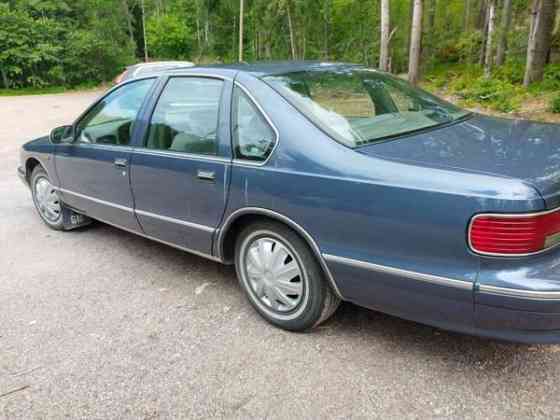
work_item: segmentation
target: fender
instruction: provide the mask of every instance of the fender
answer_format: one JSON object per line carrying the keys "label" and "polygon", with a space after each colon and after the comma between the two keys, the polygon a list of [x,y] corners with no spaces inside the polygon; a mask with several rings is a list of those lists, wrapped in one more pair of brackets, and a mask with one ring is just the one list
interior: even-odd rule
{"label": "fender", "polygon": [[319,262],[332,289],[340,299],[344,299],[325,261],[318,245],[309,233],[302,227],[288,217],[270,209],[254,207],[248,207],[239,209],[231,213],[225,220],[221,227],[217,230],[216,235],[215,254],[220,260],[225,261],[223,252],[224,240],[229,230],[235,221],[240,217],[246,215],[260,215],[277,220],[287,225],[299,233],[310,247],[313,253]]}

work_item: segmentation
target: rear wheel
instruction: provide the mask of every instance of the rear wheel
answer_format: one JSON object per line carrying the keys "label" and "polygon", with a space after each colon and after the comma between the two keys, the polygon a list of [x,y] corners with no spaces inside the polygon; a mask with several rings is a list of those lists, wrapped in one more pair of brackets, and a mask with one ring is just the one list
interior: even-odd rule
{"label": "rear wheel", "polygon": [[34,204],[40,216],[47,226],[55,230],[64,230],[63,222],[62,203],[56,190],[51,183],[47,173],[41,166],[36,166],[32,173],[30,182]]}
{"label": "rear wheel", "polygon": [[281,224],[273,222],[259,222],[250,225],[243,230],[237,239],[235,260],[237,275],[241,285],[253,307],[269,322],[281,328],[293,331],[304,331],[316,326],[330,317],[341,302],[334,294],[325,280],[322,270],[307,244],[291,229]]}

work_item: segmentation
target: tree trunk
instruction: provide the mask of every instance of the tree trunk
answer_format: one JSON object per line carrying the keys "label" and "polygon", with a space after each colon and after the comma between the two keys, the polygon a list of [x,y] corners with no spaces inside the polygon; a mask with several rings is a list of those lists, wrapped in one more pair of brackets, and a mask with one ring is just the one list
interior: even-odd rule
{"label": "tree trunk", "polygon": [[428,14],[426,33],[425,41],[424,45],[425,55],[431,63],[433,56],[435,41],[435,24],[437,5],[437,0],[430,0],[430,6]]}
{"label": "tree trunk", "polygon": [[122,4],[124,11],[126,19],[127,27],[127,31],[129,35],[129,37],[132,43],[136,46],[134,35],[133,23],[132,19],[133,19],[128,2],[128,0],[122,0]]}
{"label": "tree trunk", "polygon": [[3,67],[0,67],[0,75],[1,75],[4,88],[9,89],[10,87],[9,81],[6,73]]}
{"label": "tree trunk", "polygon": [[144,48],[144,61],[147,62],[149,61],[148,47],[148,43],[146,33],[146,28],[145,24],[146,22],[145,15],[145,11],[144,0],[142,0],[141,4],[142,18],[142,28],[143,32]]}
{"label": "tree trunk", "polygon": [[489,13],[488,0],[482,0],[481,4],[483,5],[485,14],[483,19],[482,34],[482,41],[480,53],[479,58],[479,64],[484,66],[485,61],[487,41],[488,37],[489,19],[490,15]]}
{"label": "tree trunk", "polygon": [[379,69],[388,73],[389,69],[389,61],[390,27],[390,7],[389,0],[381,0],[381,33],[380,52]]}
{"label": "tree trunk", "polygon": [[329,27],[330,19],[329,20],[330,14],[330,9],[329,4],[330,0],[325,0],[324,3],[324,45],[323,47],[324,51],[324,55],[323,53],[324,58],[328,60],[329,54],[329,41],[330,31]]}
{"label": "tree trunk", "polygon": [[413,18],[411,32],[411,42],[409,56],[409,66],[408,79],[411,84],[416,85],[419,79],[420,59],[421,53],[422,31],[423,0],[414,0]]}
{"label": "tree trunk", "polygon": [[414,0],[410,0],[409,3],[409,13],[408,20],[410,24],[410,27],[408,32],[407,45],[407,51],[410,51],[411,43],[412,29],[412,25],[414,9]]}
{"label": "tree trunk", "polygon": [[240,6],[239,27],[239,62],[243,62],[244,60],[244,6],[244,0],[240,0]]}
{"label": "tree trunk", "polygon": [[468,32],[470,28],[471,10],[471,0],[464,0],[464,4],[463,25],[463,32]]}
{"label": "tree trunk", "polygon": [[488,9],[488,30],[486,48],[485,54],[484,65],[485,76],[488,78],[491,76],[492,67],[493,63],[493,52],[494,50],[493,45],[495,32],[496,10],[496,0],[489,0]]}
{"label": "tree trunk", "polygon": [[297,55],[295,41],[295,37],[292,19],[291,12],[290,2],[289,1],[286,5],[287,11],[289,30],[292,59],[295,60],[297,59]]}
{"label": "tree trunk", "polygon": [[504,0],[502,15],[501,29],[499,37],[498,47],[497,48],[496,65],[500,66],[504,64],[507,51],[508,47],[508,37],[511,25],[512,19],[512,0]]}
{"label": "tree trunk", "polygon": [[544,70],[548,52],[550,49],[554,24],[556,8],[555,0],[533,0],[532,11],[532,17],[528,45],[526,70],[524,80],[524,85],[528,87],[531,83],[543,80]]}

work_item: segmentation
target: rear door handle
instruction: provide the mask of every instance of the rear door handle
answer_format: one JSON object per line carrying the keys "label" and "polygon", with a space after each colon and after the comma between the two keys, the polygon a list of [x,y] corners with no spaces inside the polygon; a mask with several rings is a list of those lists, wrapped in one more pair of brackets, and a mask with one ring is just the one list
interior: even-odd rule
{"label": "rear door handle", "polygon": [[197,177],[202,180],[211,181],[215,181],[215,173],[214,171],[210,171],[198,170],[197,173]]}
{"label": "rear door handle", "polygon": [[122,158],[118,158],[114,160],[114,164],[116,167],[123,168],[127,167],[128,163],[127,159]]}

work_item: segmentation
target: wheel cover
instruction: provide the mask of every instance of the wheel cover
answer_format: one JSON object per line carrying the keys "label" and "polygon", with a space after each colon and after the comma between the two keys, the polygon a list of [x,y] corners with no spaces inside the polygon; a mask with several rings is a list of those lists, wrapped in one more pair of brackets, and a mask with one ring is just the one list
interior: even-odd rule
{"label": "wheel cover", "polygon": [[281,241],[268,237],[262,237],[253,241],[247,249],[244,259],[245,270],[250,288],[254,295],[262,304],[276,312],[284,313],[292,311],[300,304],[304,296],[304,278],[301,268],[292,252]]}
{"label": "wheel cover", "polygon": [[35,183],[35,197],[38,210],[45,219],[53,223],[57,222],[61,216],[61,207],[58,195],[48,179],[44,177],[39,177]]}

